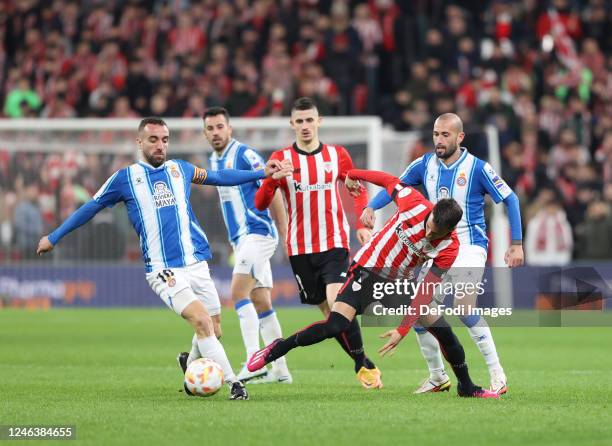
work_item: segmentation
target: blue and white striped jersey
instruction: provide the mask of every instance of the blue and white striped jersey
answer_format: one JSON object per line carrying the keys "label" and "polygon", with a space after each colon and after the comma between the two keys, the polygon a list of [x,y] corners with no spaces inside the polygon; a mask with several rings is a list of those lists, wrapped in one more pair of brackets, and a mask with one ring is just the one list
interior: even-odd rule
{"label": "blue and white striped jersey", "polygon": [[143,162],[139,162],[118,171],[107,180],[93,198],[99,204],[106,207],[111,207],[118,202],[123,201],[127,208],[129,219],[139,236],[142,255],[147,272],[165,268],[186,266],[211,258],[207,237],[195,217],[189,201],[192,180],[197,168],[199,176],[202,170],[184,160],[169,160],[160,166],[155,168]]}
{"label": "blue and white striped jersey", "polygon": [[403,183],[413,186],[423,185],[427,197],[433,204],[443,198],[454,198],[464,211],[462,219],[457,226],[457,233],[461,244],[473,244],[488,249],[488,239],[486,235],[486,227],[484,215],[484,196],[488,193],[497,204],[513,193],[511,189],[504,180],[499,177],[490,164],[470,154],[465,147],[460,147],[462,152],[459,159],[448,167],[433,153],[428,153],[413,161],[406,169],[400,178]]}
{"label": "blue and white striped jersey", "polygon": [[[221,208],[228,234],[229,241],[235,248],[242,237],[248,234],[270,235],[275,238],[279,237],[277,231],[268,209],[261,211],[254,206],[254,196],[262,182],[258,181],[235,186],[217,186],[221,204]],[[213,151],[209,159],[209,170],[214,171],[225,169],[251,170],[255,171],[264,169],[266,161],[254,150],[232,138],[221,154]]]}

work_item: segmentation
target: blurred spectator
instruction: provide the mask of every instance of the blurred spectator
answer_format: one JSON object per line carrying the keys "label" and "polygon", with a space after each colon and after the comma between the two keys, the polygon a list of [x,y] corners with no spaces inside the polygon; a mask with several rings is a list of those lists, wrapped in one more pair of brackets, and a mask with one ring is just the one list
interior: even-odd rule
{"label": "blurred spectator", "polygon": [[565,212],[558,202],[552,189],[542,189],[533,204],[536,212],[527,224],[525,246],[526,264],[537,266],[565,266],[572,260],[573,240],[572,230],[567,218]]}
{"label": "blurred spectator", "polygon": [[38,94],[32,89],[29,81],[25,78],[21,78],[15,88],[8,92],[4,108],[4,113],[8,116],[14,118],[18,118],[23,116],[23,105],[25,104],[29,108],[33,110],[37,110],[41,107],[42,101]]}
{"label": "blurred spectator", "polygon": [[35,256],[37,243],[43,231],[43,222],[40,210],[37,202],[39,190],[38,185],[34,183],[30,183],[25,186],[22,199],[18,203],[15,208],[14,215],[14,227],[16,244],[23,258],[31,258]]}
{"label": "blurred spectator", "polygon": [[592,260],[598,260],[609,259],[612,251],[612,214],[610,204],[603,201],[598,200],[591,203],[587,209],[585,222],[579,230],[578,249],[577,256],[579,259]]}

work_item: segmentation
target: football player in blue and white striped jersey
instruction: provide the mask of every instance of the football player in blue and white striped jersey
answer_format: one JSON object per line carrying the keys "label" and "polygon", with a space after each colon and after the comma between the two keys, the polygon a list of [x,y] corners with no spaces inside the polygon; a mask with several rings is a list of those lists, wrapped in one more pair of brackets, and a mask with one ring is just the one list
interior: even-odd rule
{"label": "football player in blue and white striped jersey", "polygon": [[[234,186],[217,186],[221,209],[228,234],[229,241],[234,251],[234,266],[231,287],[232,298],[239,320],[247,360],[260,349],[259,334],[266,345],[282,336],[281,327],[271,301],[271,290],[273,283],[270,260],[277,248],[280,236],[284,242],[286,237],[287,225],[286,211],[278,190],[270,206],[270,210],[257,210],[254,199],[259,186],[257,181]],[[213,172],[230,168],[248,171],[258,171],[264,168],[265,162],[255,150],[233,138],[227,110],[221,107],[210,107],[204,114],[204,134],[213,151],[209,160],[209,170]],[[272,363],[270,372],[265,368],[250,373],[245,365],[238,374],[238,379],[255,383],[291,383],[292,379],[284,357]],[[272,217],[278,222],[278,231]]]}
{"label": "football player in blue and white striped jersey", "polygon": [[[457,114],[447,113],[436,118],[433,131],[434,152],[426,154],[412,162],[400,177],[401,182],[411,186],[422,185],[427,198],[433,203],[445,198],[454,198],[463,209],[463,216],[456,229],[461,244],[458,256],[447,276],[452,282],[480,282],[487,258],[488,241],[484,213],[484,198],[487,194],[497,203],[503,202],[506,207],[510,223],[512,243],[505,256],[506,264],[512,268],[523,264],[522,234],[519,201],[516,195],[488,163],[470,154],[468,150],[460,145],[464,138],[463,123]],[[483,318],[468,311],[460,319],[467,326],[471,336],[481,352],[489,369],[492,390],[501,394],[507,392],[507,380],[499,359],[490,329]],[[429,365],[430,375],[414,393],[422,393],[446,390],[451,386],[445,371],[438,343],[430,333],[421,328],[415,328],[422,353]],[[385,191],[381,192],[371,200],[361,216],[362,222],[366,227],[373,227],[375,219],[374,211],[387,205],[392,200]],[[461,299],[455,298],[455,306],[476,307],[476,293],[467,294]]]}
{"label": "football player in blue and white striped jersey", "polygon": [[249,172],[230,169],[216,172],[210,172],[181,160],[166,160],[170,132],[166,124],[161,118],[145,118],[139,124],[137,141],[141,154],[141,160],[113,174],[104,184],[91,200],[78,209],[55,230],[40,240],[37,251],[39,255],[50,251],[66,235],[92,219],[98,212],[119,202],[125,203],[130,221],[138,234],[148,283],[168,307],[184,318],[194,329],[190,359],[206,356],[219,364],[230,387],[230,399],[248,399],[248,392],[235,376],[225,352],[218,338],[221,334],[220,319],[220,301],[206,262],[212,257],[206,236],[195,217],[189,201],[191,184],[234,185],[265,178],[270,175],[280,178],[291,173],[289,168],[281,169],[280,164],[269,163],[264,170]]}

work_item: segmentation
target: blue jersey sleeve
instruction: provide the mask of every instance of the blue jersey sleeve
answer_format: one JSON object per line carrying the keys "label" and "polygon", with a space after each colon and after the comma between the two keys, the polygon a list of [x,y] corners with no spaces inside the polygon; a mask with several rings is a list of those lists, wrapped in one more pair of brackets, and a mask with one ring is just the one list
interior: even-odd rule
{"label": "blue jersey sleeve", "polygon": [[222,186],[233,186],[253,181],[260,180],[265,178],[265,174],[263,170],[255,171],[256,172],[232,169],[223,169],[215,172],[209,170],[203,184]]}
{"label": "blue jersey sleeve", "polygon": [[493,199],[497,203],[501,202],[513,193],[511,189],[507,184],[494,170],[489,163],[484,163],[480,173],[480,180],[481,184],[487,192]]}
{"label": "blue jersey sleeve", "polygon": [[244,167],[245,171],[246,169],[255,171],[265,169],[265,162],[261,156],[253,149],[247,147],[242,153],[240,159],[241,159],[240,168]]}
{"label": "blue jersey sleeve", "polygon": [[48,238],[52,245],[56,245],[64,236],[91,220],[98,212],[102,210],[105,206],[99,203],[94,198],[79,208],[72,214],[55,230],[49,234]]}
{"label": "blue jersey sleeve", "polygon": [[104,207],[112,207],[118,202],[123,200],[122,185],[125,175],[125,171],[121,170],[116,172],[106,181],[93,197],[93,200]]}
{"label": "blue jersey sleeve", "polygon": [[423,179],[426,163],[425,156],[421,156],[415,160],[411,163],[409,165],[400,176],[400,181],[405,184],[412,186],[418,185],[422,183],[422,177]]}
{"label": "blue jersey sleeve", "polygon": [[[424,172],[424,167],[426,163],[423,156],[413,161],[404,171],[400,177],[401,182],[408,185],[413,186],[421,184]],[[383,208],[393,200],[389,195],[386,190],[381,190],[375,197],[371,199],[367,206],[375,210]]]}

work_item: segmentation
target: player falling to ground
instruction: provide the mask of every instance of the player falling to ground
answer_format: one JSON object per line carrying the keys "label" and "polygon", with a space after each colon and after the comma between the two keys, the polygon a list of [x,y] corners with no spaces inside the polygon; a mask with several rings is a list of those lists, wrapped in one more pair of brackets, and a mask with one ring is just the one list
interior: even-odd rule
{"label": "player falling to ground", "polygon": [[[231,283],[231,295],[238,316],[247,359],[260,348],[259,339],[260,333],[265,345],[282,336],[281,327],[271,302],[271,290],[273,283],[270,261],[278,245],[279,236],[286,237],[287,220],[280,193],[276,193],[268,210],[259,211],[255,206],[254,197],[259,185],[255,181],[236,186],[217,186],[224,220],[228,233],[229,240],[234,252],[235,263]],[[232,131],[227,110],[221,107],[211,107],[204,114],[204,135],[213,149],[209,162],[209,171],[216,171],[231,168],[249,171],[257,171],[265,168],[265,162],[255,150],[232,138]],[[238,379],[244,381],[260,377],[251,383],[273,382],[292,383],[292,378],[287,367],[285,359],[282,358],[272,364],[272,370],[268,373],[266,368],[254,373],[249,372],[245,365],[237,375]],[[270,210],[278,223],[278,232],[270,214]]]}
{"label": "player falling to ground", "polygon": [[[434,203],[441,199],[453,197],[463,209],[463,217],[456,228],[460,242],[459,254],[446,280],[456,283],[475,283],[481,280],[487,257],[488,242],[484,214],[484,195],[489,194],[497,204],[503,200],[509,215],[512,243],[505,256],[507,266],[514,267],[523,265],[522,235],[519,202],[517,197],[505,182],[496,173],[489,164],[470,154],[466,148],[460,146],[465,136],[461,119],[456,114],[446,113],[436,119],[433,130],[434,152],[426,154],[412,162],[400,177],[401,182],[410,185],[423,185],[427,198]],[[490,389],[501,394],[507,392],[507,380],[499,359],[490,329],[485,319],[466,310],[461,319],[482,354],[489,369],[491,383]],[[446,390],[450,387],[450,381],[445,372],[438,343],[432,334],[420,327],[414,327],[421,350],[427,362],[430,375],[414,393],[422,393]],[[385,191],[381,191],[368,205],[360,218],[367,227],[374,227],[374,211],[383,207],[392,200]],[[467,294],[463,299],[455,298],[455,307],[475,308],[477,294]]]}
{"label": "player falling to ground", "polygon": [[[454,229],[464,213],[454,199],[441,199],[435,206],[414,189],[401,183],[399,179],[383,172],[350,170],[346,182],[347,187],[354,192],[361,186],[355,180],[364,180],[384,187],[398,206],[398,210],[374,236],[358,251],[348,272],[348,278],[342,287],[327,319],[313,324],[285,339],[279,339],[252,357],[248,363],[249,370],[255,370],[284,355],[294,348],[315,344],[344,332],[355,319],[357,314],[361,314],[371,304],[376,282],[410,278],[414,268],[430,260],[432,264],[423,280],[424,284],[412,299],[405,295],[400,297],[416,310],[414,314],[408,314],[397,329],[389,331],[382,336],[391,338],[380,350],[383,355],[393,351],[419,317],[420,306],[429,304],[434,290],[433,285],[440,283],[442,277],[455,261],[459,248],[459,242]],[[474,385],[469,375],[462,346],[444,319],[436,316],[422,316],[419,320],[440,342],[458,380],[458,395],[467,397],[496,398],[497,394]]]}
{"label": "player falling to ground", "polygon": [[182,160],[166,160],[169,138],[169,129],[162,119],[154,117],[142,119],[138,128],[137,142],[141,153],[140,161],[116,172],[107,180],[91,200],[78,209],[55,230],[40,240],[37,251],[39,255],[50,251],[66,235],[87,222],[103,209],[124,201],[131,223],[139,236],[148,284],[168,307],[184,318],[193,328],[195,333],[192,340],[193,350],[197,349],[199,356],[212,359],[221,366],[226,381],[230,386],[230,399],[248,399],[248,394],[244,386],[235,376],[222,345],[217,338],[221,335],[220,316],[220,301],[213,281],[210,276],[207,261],[212,258],[206,236],[196,219],[189,201],[191,183],[215,185],[234,185],[258,180],[270,175],[277,179],[288,174],[289,170],[281,170],[278,162],[270,161],[264,171],[250,172],[230,169],[216,172],[210,172]]}
{"label": "player falling to ground", "polygon": [[[280,180],[266,179],[256,194],[255,203],[259,210],[267,208],[272,201],[277,187],[282,191],[289,218],[286,242],[288,255],[299,289],[300,299],[303,304],[317,305],[324,315],[328,315],[339,290],[344,280],[343,276],[349,265],[349,227],[340,197],[337,181],[344,181],[347,173],[353,166],[351,158],[345,147],[320,143],[318,135],[321,120],[316,106],[310,98],[300,98],[295,102],[291,112],[291,125],[295,133],[295,142],[290,146],[273,153],[271,159],[292,163],[294,169],[291,176]],[[336,339],[354,361],[357,377],[365,388],[378,388],[382,386],[380,372],[366,356],[358,322],[354,320],[347,329],[337,335]],[[371,236],[370,231],[358,224],[357,237],[361,244],[367,242]],[[361,213],[367,202],[366,194],[361,194],[354,202],[357,215]]]}

